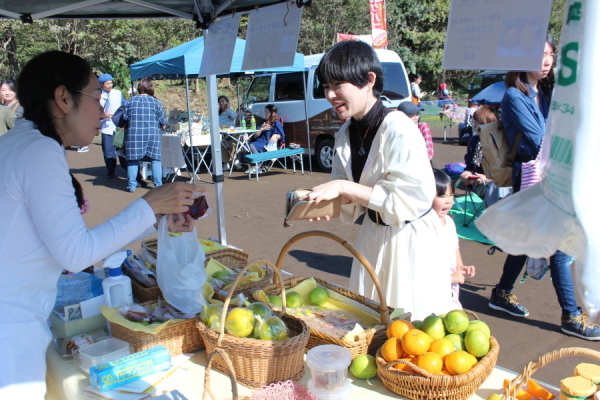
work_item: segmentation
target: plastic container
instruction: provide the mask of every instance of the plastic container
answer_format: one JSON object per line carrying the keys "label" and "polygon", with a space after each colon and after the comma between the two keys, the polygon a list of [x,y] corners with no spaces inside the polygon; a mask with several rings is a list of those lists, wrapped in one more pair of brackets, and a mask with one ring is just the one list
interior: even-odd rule
{"label": "plastic container", "polygon": [[350,353],[346,348],[336,345],[321,345],[313,348],[307,353],[306,362],[311,371],[311,379],[309,382],[309,389],[320,399],[345,399],[339,396],[347,396],[349,392],[350,382],[347,377],[348,369],[351,362],[351,357]]}
{"label": "plastic container", "polygon": [[322,400],[344,400],[348,398],[351,392],[352,387],[349,379],[348,378],[345,385],[335,390],[327,390],[316,388],[312,379],[310,379],[307,384],[308,389],[317,399]]}
{"label": "plastic container", "polygon": [[127,257],[132,254],[131,250],[126,250],[114,254],[110,256],[104,261],[103,266],[104,268],[108,268],[108,277],[103,280],[102,284],[104,292],[105,304],[111,307],[121,307],[133,304],[133,297],[131,279],[128,277],[122,274],[122,264]]}
{"label": "plastic container", "polygon": [[80,363],[80,368],[88,373],[91,367],[121,358],[131,354],[131,351],[129,343],[112,337],[80,348],[73,353],[73,355]]}

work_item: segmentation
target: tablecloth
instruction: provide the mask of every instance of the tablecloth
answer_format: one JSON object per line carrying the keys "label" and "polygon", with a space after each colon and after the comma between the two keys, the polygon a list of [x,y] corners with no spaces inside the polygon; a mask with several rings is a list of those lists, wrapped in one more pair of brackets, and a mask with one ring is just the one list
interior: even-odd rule
{"label": "tablecloth", "polygon": [[[89,385],[89,377],[78,366],[74,359],[63,359],[54,345],[50,345],[47,354],[47,361],[48,365],[47,380],[48,391],[47,400],[90,400],[88,396],[83,393],[83,389]],[[204,387],[204,374],[206,362],[206,352],[202,349],[182,365],[188,372],[186,377],[174,383],[174,387],[168,389],[177,389],[190,400],[201,400]],[[352,390],[348,400],[363,400],[406,399],[388,390],[378,377],[368,380],[357,380],[349,373],[352,383]],[[469,400],[477,400],[486,399],[491,393],[499,393],[505,379],[512,379],[516,376],[515,372],[496,366],[490,376]],[[211,389],[218,399],[231,398],[231,385],[228,377],[216,371],[211,371]],[[251,390],[238,384],[238,395],[251,395]],[[301,383],[305,385],[311,376],[308,367]]]}

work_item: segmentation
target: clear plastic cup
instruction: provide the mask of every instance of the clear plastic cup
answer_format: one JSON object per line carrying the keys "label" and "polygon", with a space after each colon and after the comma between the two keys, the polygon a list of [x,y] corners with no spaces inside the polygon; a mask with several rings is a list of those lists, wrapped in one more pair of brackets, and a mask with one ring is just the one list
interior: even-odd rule
{"label": "clear plastic cup", "polygon": [[[321,345],[311,349],[307,354],[306,362],[311,371],[311,379],[310,383],[312,387],[322,393],[320,397],[329,399],[326,394],[347,395],[348,388],[350,383],[347,378],[348,368],[351,362],[351,357],[350,353],[346,348],[336,345]],[[342,399],[345,397],[330,397],[333,399]]]}

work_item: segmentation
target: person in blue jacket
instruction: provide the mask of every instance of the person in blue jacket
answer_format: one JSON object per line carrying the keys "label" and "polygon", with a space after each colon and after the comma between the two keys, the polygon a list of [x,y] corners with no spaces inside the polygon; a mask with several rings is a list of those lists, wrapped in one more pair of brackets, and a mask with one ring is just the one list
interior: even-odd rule
{"label": "person in blue jacket", "polygon": [[[257,131],[251,136],[249,146],[252,154],[260,153],[266,151],[266,147],[271,143],[278,147],[277,145],[280,140],[284,143],[284,135],[283,126],[277,114],[277,106],[270,104],[265,107],[265,115],[264,113],[265,121],[259,127]],[[246,173],[256,173],[255,168],[258,168],[260,173],[260,163],[256,167],[250,168]]]}

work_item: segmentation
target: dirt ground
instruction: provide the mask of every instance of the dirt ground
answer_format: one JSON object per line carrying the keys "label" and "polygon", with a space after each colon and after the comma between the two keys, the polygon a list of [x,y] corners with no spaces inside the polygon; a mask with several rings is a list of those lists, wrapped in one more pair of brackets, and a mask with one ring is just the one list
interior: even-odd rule
{"label": "dirt ground", "polygon": [[[589,342],[560,333],[560,310],[554,290],[548,277],[541,281],[529,279],[524,283],[516,285],[514,292],[530,311],[530,316],[524,320],[490,309],[487,305],[491,290],[499,280],[505,255],[498,252],[491,256],[486,253],[490,246],[462,239],[460,245],[464,262],[477,266],[477,274],[461,287],[461,302],[465,308],[473,311],[490,326],[501,347],[498,365],[519,372],[531,361],[548,352],[566,347],[585,347],[600,351],[600,342]],[[289,228],[283,228],[285,195],[288,190],[298,188],[310,188],[329,180],[329,175],[316,170],[310,172],[305,158],[305,175],[278,168],[261,176],[260,181],[250,180],[242,172],[234,172],[231,178],[225,178],[224,190],[227,242],[249,253],[251,259],[262,258],[275,263],[284,244],[293,236],[301,232],[318,229],[329,231],[355,244],[358,236],[359,225],[347,225],[338,220],[328,222],[312,223],[304,221],[296,222]],[[146,193],[148,189],[138,189],[134,194],[126,192],[126,172],[119,167],[117,179],[107,180],[99,138],[95,139],[88,153],[68,152],[68,160],[73,172],[83,185],[85,195],[91,202],[91,209],[84,217],[90,227],[97,225],[118,212],[136,198]],[[345,248],[328,239],[311,237],[294,244],[284,260],[283,270],[298,276],[313,276],[345,286],[349,280],[352,257]],[[447,141],[443,142],[443,128],[433,127],[435,146],[434,166],[439,167],[463,160],[465,148],[456,144],[456,127],[452,127],[454,136]],[[584,359],[572,357],[553,362],[536,372],[534,378],[558,386],[561,379],[572,375],[573,367]],[[212,215],[197,223],[198,235],[202,237],[218,237],[216,216]],[[215,195],[211,184],[206,184],[209,204],[215,205]],[[139,243],[127,247],[135,250],[139,249]],[[210,180],[205,172],[201,177]],[[189,179],[185,174],[179,180]]]}

